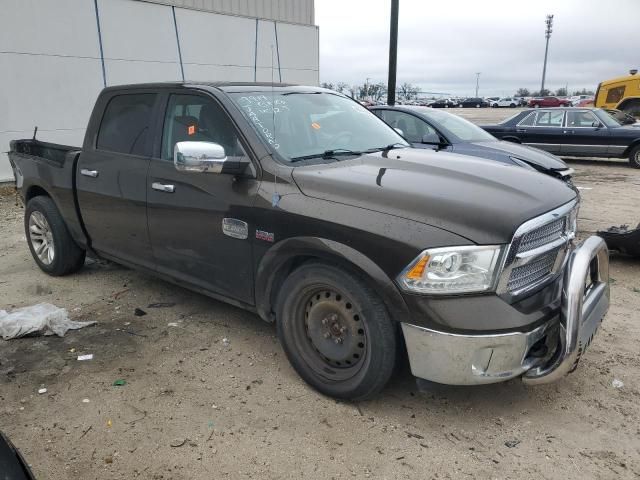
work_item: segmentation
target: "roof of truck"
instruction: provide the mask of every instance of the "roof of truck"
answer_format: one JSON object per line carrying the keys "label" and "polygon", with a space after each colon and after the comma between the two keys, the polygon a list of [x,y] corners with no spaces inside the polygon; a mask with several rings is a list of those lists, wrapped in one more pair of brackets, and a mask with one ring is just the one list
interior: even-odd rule
{"label": "roof of truck", "polygon": [[178,81],[174,82],[164,82],[142,83],[117,85],[106,87],[105,90],[142,89],[165,88],[169,87],[192,86],[207,86],[222,89],[226,87],[282,87],[294,87],[299,85],[294,84],[263,82],[227,82],[193,81]]}

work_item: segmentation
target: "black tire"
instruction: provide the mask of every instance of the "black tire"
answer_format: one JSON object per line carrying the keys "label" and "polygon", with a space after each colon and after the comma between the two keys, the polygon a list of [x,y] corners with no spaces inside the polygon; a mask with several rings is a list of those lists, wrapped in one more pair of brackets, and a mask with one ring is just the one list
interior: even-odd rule
{"label": "black tire", "polygon": [[373,396],[384,388],[391,376],[396,362],[398,346],[397,327],[391,319],[383,302],[375,292],[357,275],[345,270],[317,262],[311,262],[301,266],[290,275],[281,286],[276,308],[278,337],[289,360],[296,371],[306,382],[321,393],[338,399],[360,400]]}
{"label": "black tire", "polygon": [[[25,232],[30,251],[39,268],[49,275],[56,276],[66,275],[75,272],[83,266],[86,252],[77,245],[71,236],[62,217],[53,201],[48,196],[36,196],[29,200],[26,207],[24,220]],[[52,245],[51,254],[43,260],[40,256],[43,249],[41,244],[46,243],[46,251],[50,251],[48,246]],[[40,242],[38,238],[46,238]]]}
{"label": "black tire", "polygon": [[517,106],[513,103],[512,103],[508,106],[511,108],[515,108]]}
{"label": "black tire", "polygon": [[640,168],[640,145],[637,145],[633,148],[632,148],[629,154],[629,161],[631,165],[635,168]]}

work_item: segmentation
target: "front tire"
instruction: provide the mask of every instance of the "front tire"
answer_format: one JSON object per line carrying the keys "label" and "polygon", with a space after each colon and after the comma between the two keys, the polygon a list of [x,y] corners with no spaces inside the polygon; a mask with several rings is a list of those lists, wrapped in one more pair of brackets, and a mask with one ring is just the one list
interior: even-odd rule
{"label": "front tire", "polygon": [[36,196],[27,203],[24,222],[26,236],[30,251],[39,268],[49,275],[56,276],[66,275],[75,272],[83,266],[86,252],[77,245],[71,236],[62,217],[53,201],[48,196]]}
{"label": "front tire", "polygon": [[276,308],[278,336],[288,358],[297,373],[309,384],[321,393],[338,399],[361,400],[370,397],[382,390],[389,380],[394,369],[398,348],[397,329],[380,297],[357,274],[321,263],[313,262],[302,265],[287,278],[280,289]]}
{"label": "front tire", "polygon": [[640,145],[636,145],[630,152],[629,157],[629,161],[631,165],[635,168],[640,168]]}

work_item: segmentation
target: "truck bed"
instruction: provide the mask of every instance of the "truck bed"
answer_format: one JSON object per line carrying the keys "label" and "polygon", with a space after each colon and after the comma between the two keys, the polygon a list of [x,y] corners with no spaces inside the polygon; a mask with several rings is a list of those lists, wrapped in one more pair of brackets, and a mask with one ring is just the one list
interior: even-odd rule
{"label": "truck bed", "polygon": [[76,167],[81,151],[80,147],[44,142],[32,139],[19,139],[10,142],[9,159],[15,176],[16,186],[25,205],[33,197],[39,195],[46,195],[51,197],[65,220],[70,233],[76,242],[83,247],[87,245],[87,239],[78,209],[75,187]]}

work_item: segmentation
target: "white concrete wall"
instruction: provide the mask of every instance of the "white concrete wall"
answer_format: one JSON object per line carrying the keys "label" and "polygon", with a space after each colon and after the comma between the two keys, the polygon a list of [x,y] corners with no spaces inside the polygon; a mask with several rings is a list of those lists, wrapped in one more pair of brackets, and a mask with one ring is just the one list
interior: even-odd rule
{"label": "white concrete wall", "polygon": [[[97,0],[107,85],[156,81],[182,80],[182,69],[186,80],[219,81],[271,81],[272,75],[276,81],[318,85],[318,27],[207,12],[175,7],[175,26],[172,6],[133,0]],[[31,137],[34,126],[38,125],[38,139],[79,146],[95,99],[104,83],[94,0],[2,0],[0,18],[0,182],[13,179],[6,153],[11,139]],[[267,0],[248,1],[247,11],[266,11],[270,18],[280,15]],[[287,10],[283,16],[308,15],[309,0],[305,6],[284,6],[300,10]]]}

